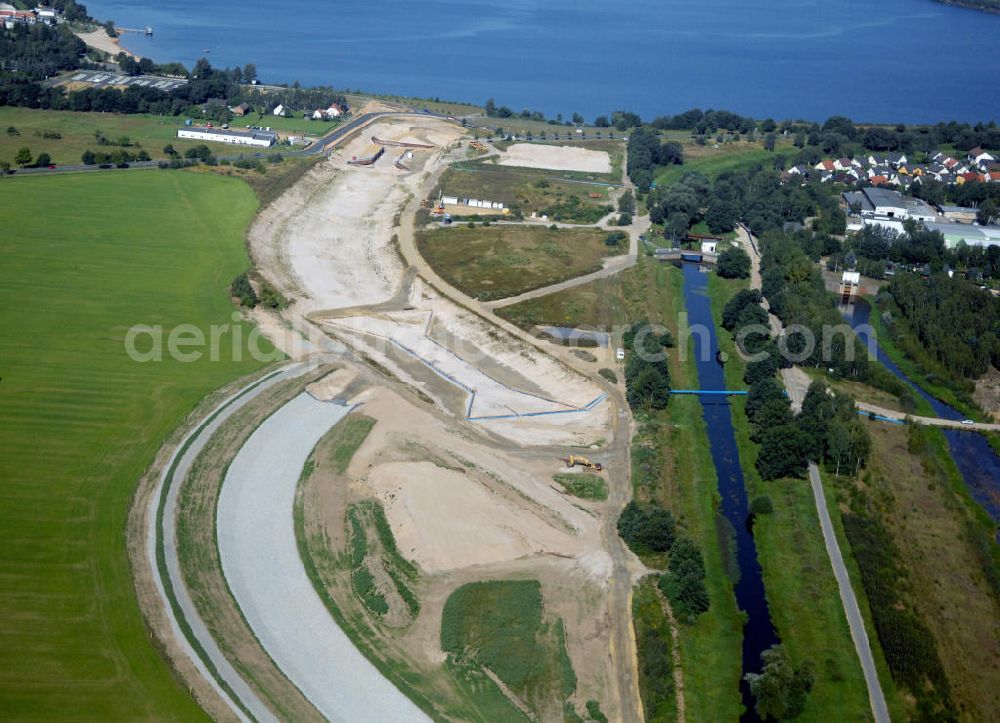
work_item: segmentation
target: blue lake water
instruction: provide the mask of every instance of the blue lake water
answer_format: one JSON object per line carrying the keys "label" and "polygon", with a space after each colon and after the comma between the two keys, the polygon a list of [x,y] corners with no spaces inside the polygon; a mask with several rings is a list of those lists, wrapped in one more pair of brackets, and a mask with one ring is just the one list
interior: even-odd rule
{"label": "blue lake water", "polygon": [[[763,666],[759,655],[778,641],[770,616],[754,540],[749,523],[748,499],[731,417],[731,406],[725,396],[699,396],[717,474],[722,513],[734,531],[736,560],[740,576],[734,587],[737,604],[748,616],[743,630],[742,663],[744,672],[759,672]],[[723,367],[715,360],[718,349],[715,325],[707,292],[708,275],[697,263],[685,263],[683,267],[685,307],[691,326],[700,325],[709,331],[709,353],[705,355],[699,352],[695,354],[699,388],[717,390],[726,388]],[[741,680],[741,693],[746,710],[743,721],[756,721],[758,717],[753,707],[752,695],[746,682]]]}
{"label": "blue lake water", "polygon": [[526,107],[552,114],[581,112],[589,119],[622,107],[650,117],[694,108],[723,108],[760,117],[820,119],[842,113],[860,121],[936,122],[940,120],[980,121],[1000,118],[1000,17],[925,0],[771,0],[765,3],[742,0],[627,0],[618,4],[588,0],[425,0],[372,0],[366,3],[239,0],[153,2],[149,0],[99,0],[86,3],[92,14],[126,27],[154,27],[154,37],[125,36],[125,46],[159,61],[179,60],[189,66],[202,54],[218,67],[256,62],[262,81],[328,85],[379,92],[482,102],[490,96],[516,110]]}

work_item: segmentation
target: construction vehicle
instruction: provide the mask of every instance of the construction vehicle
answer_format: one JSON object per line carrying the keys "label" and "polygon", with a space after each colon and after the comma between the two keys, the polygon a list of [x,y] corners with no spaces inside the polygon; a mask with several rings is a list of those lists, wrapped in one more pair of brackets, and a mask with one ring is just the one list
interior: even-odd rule
{"label": "construction vehicle", "polygon": [[578,465],[598,472],[602,471],[603,467],[601,463],[592,461],[587,457],[579,455],[570,455],[567,461],[566,459],[568,467],[572,468]]}

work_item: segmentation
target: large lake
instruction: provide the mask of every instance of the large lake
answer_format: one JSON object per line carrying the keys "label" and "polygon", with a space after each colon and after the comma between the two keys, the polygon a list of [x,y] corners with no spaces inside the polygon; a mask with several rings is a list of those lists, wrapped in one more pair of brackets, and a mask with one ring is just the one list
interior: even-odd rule
{"label": "large lake", "polygon": [[527,107],[550,114],[580,112],[589,119],[622,107],[649,117],[693,108],[723,108],[758,117],[822,119],[840,113],[861,121],[935,122],[941,120],[980,121],[1000,118],[1000,16],[945,5],[928,0],[627,0],[618,3],[589,0],[382,0],[325,2],[236,0],[154,2],[150,0],[100,0],[86,3],[92,14],[126,27],[154,27],[154,38],[127,36],[126,47],[160,61],[179,60],[189,66],[203,54],[217,67],[255,62],[264,82],[289,82],[481,102],[490,97],[517,110]]}

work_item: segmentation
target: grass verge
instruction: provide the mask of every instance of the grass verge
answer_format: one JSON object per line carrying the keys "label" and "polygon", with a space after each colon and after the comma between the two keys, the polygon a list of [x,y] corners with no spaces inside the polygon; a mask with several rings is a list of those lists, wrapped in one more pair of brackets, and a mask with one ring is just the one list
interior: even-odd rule
{"label": "grass verge", "polygon": [[450,595],[445,604],[442,615],[441,648],[455,660],[470,660],[495,674],[524,704],[543,717],[551,708],[561,715],[564,703],[576,689],[576,678],[566,653],[562,620],[545,620],[540,583],[535,580],[502,580],[465,584]]}
{"label": "grass verge", "polygon": [[[124,541],[127,512],[136,483],[167,437],[206,394],[263,366],[248,355],[245,340],[233,355],[231,335],[224,336],[216,363],[207,354],[187,364],[165,356],[162,362],[135,363],[125,352],[125,333],[134,324],[162,325],[165,335],[181,324],[192,324],[206,334],[213,323],[233,327],[227,284],[248,265],[242,235],[257,205],[250,189],[239,181],[171,172],[23,178],[0,183],[0,205],[8,211],[0,244],[4,260],[0,273],[3,336],[0,443],[5,451],[0,460],[4,522],[0,529],[5,595],[0,603],[0,628],[5,644],[0,654],[0,698],[7,717],[63,718],[69,705],[100,718],[175,716],[194,720],[203,714],[154,647],[137,605]],[[251,330],[239,324],[244,341]]]}
{"label": "grass verge", "polygon": [[554,475],[553,479],[559,484],[570,494],[583,499],[596,500],[606,500],[608,494],[606,482],[603,478],[597,475],[585,473],[563,473]]}

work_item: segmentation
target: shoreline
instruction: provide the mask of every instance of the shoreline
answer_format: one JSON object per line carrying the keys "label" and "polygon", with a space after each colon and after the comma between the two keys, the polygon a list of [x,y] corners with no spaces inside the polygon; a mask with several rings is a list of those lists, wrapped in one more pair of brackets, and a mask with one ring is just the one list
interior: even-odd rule
{"label": "shoreline", "polygon": [[109,54],[112,59],[119,53],[123,52],[137,60],[141,57],[121,45],[120,37],[113,38],[109,37],[103,27],[100,27],[95,30],[88,33],[80,32],[73,33],[88,46]]}

